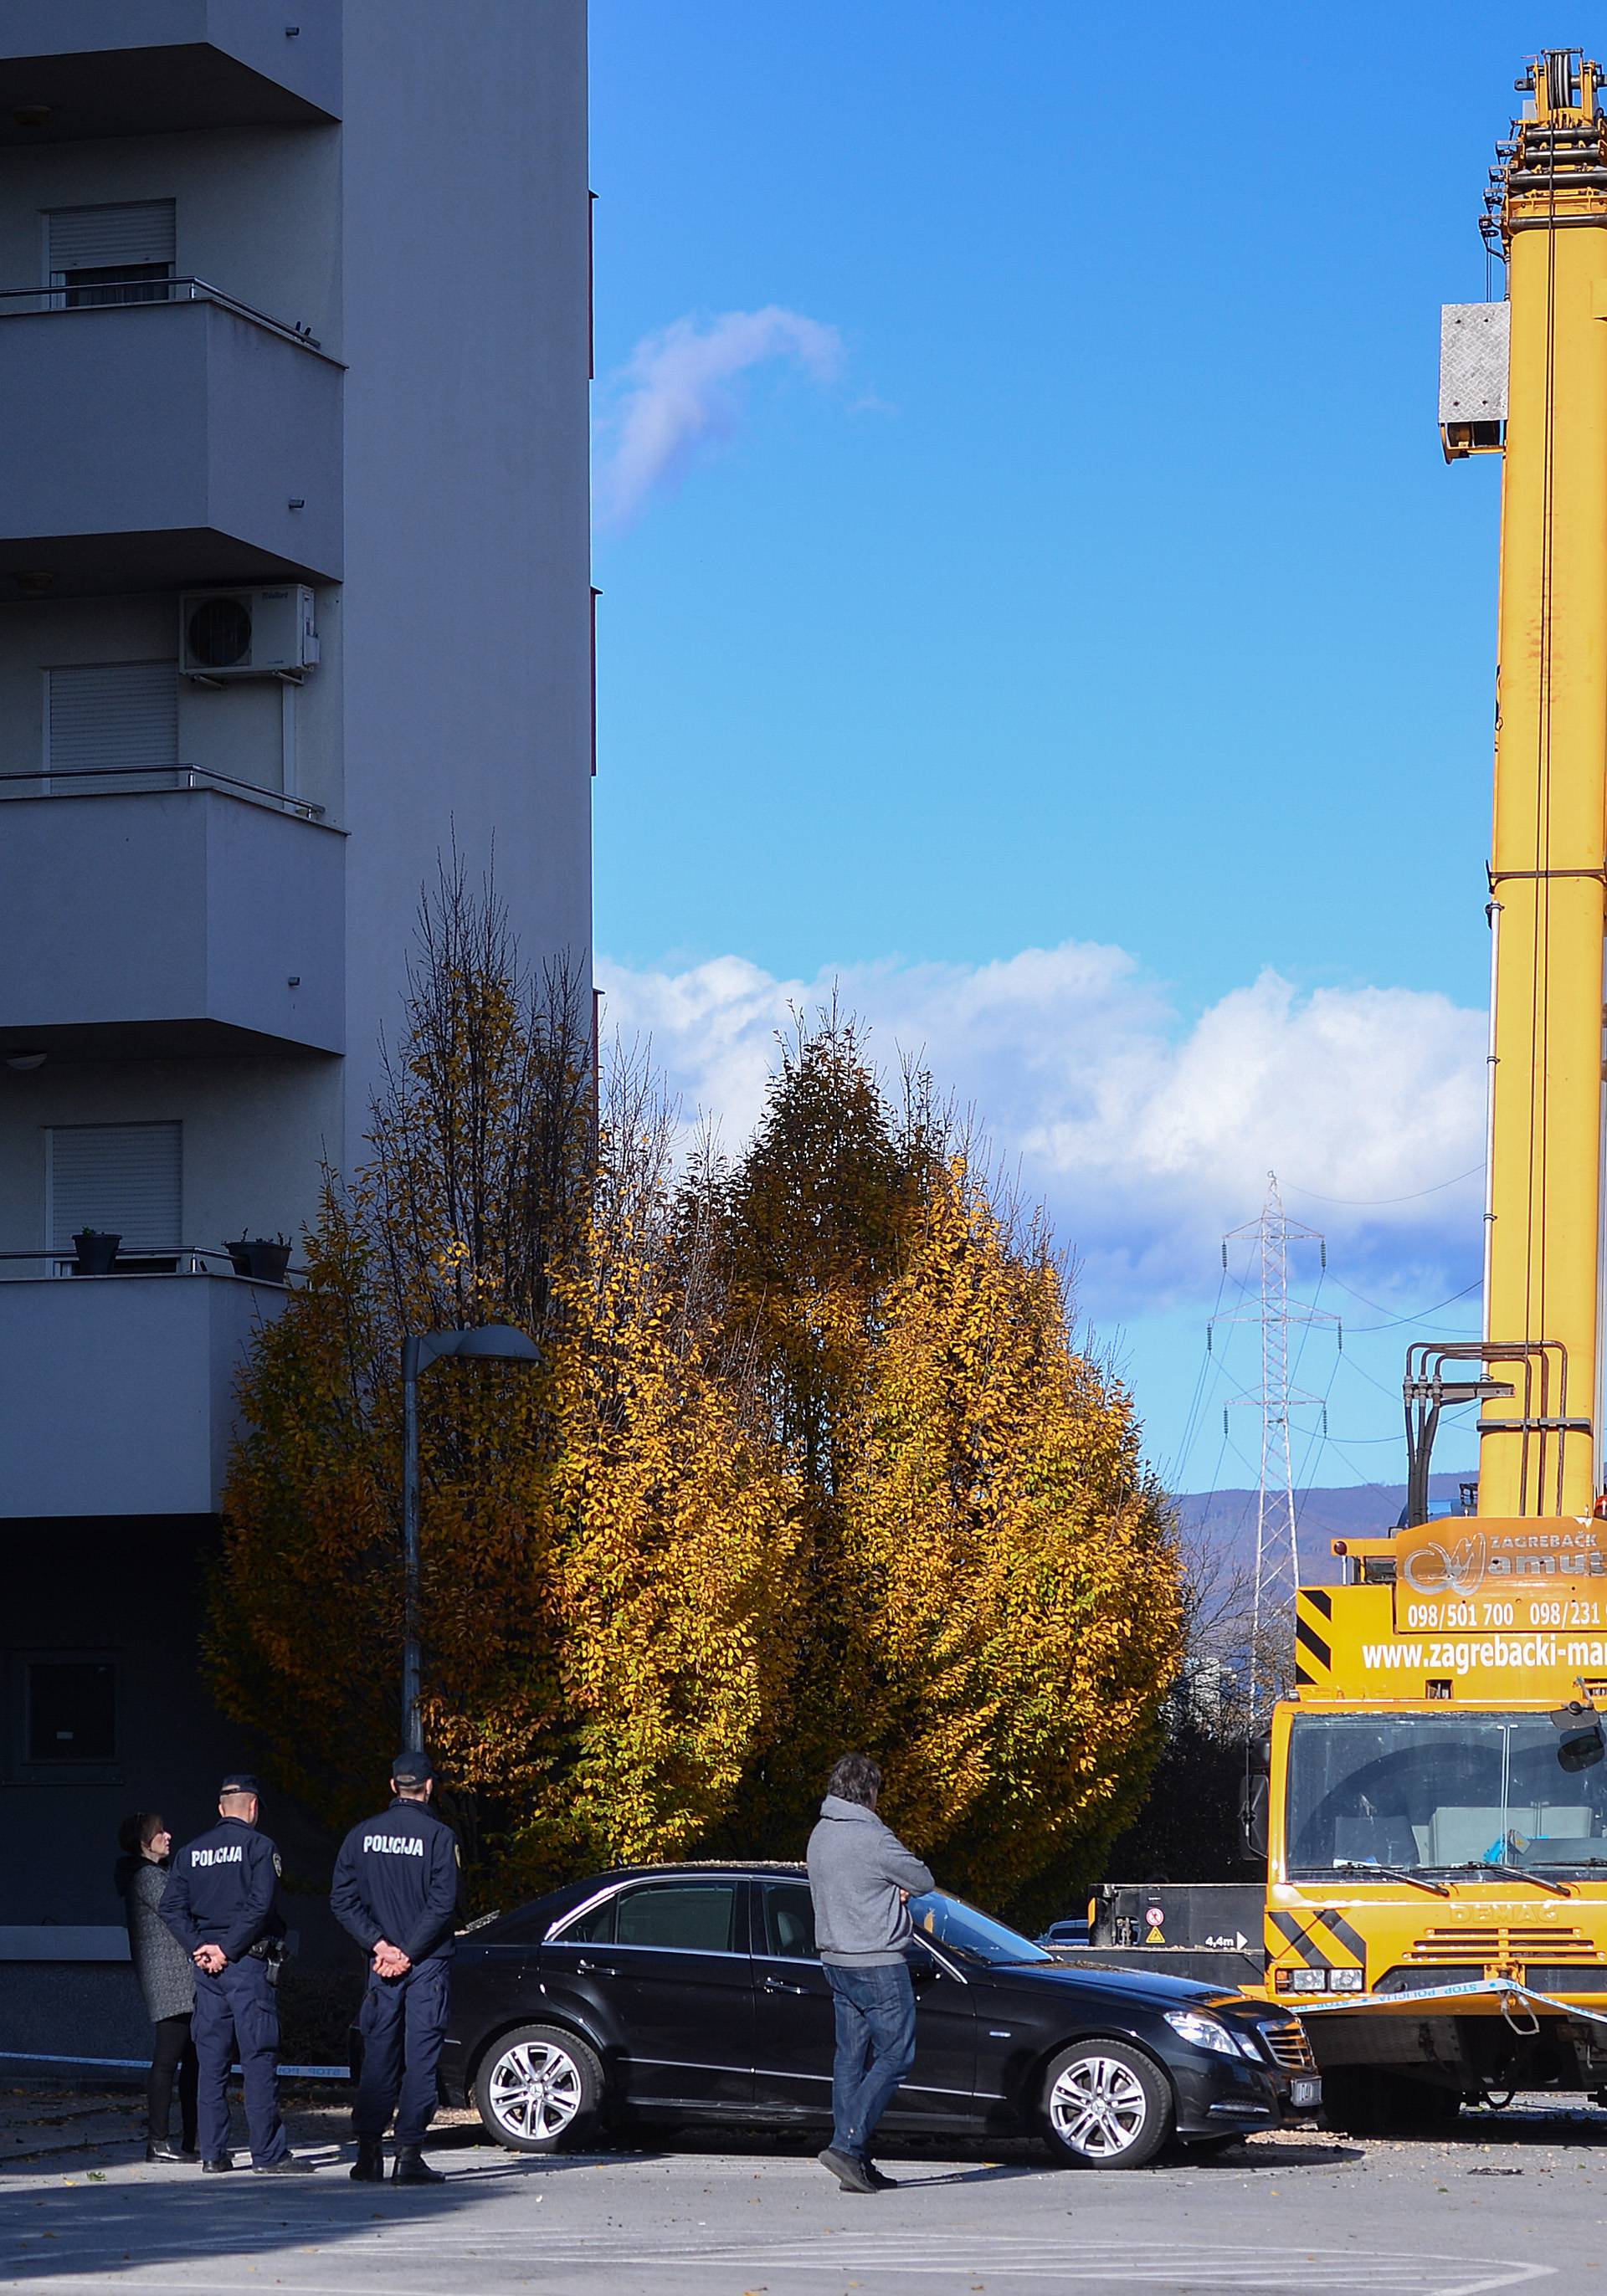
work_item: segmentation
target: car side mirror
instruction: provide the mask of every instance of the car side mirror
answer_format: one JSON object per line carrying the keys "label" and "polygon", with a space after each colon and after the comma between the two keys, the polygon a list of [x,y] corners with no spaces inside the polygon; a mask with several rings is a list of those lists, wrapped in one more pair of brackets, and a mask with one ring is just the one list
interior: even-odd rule
{"label": "car side mirror", "polygon": [[1245,1752],[1245,1770],[1240,1792],[1239,1814],[1242,1857],[1247,1861],[1259,1861],[1266,1857],[1269,1835],[1271,1739],[1263,1734],[1247,1742]]}

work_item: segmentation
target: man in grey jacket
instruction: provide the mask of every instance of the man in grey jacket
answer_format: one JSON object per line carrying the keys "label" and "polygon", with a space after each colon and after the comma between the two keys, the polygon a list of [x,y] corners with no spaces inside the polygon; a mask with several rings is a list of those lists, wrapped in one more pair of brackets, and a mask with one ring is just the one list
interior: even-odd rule
{"label": "man in grey jacket", "polygon": [[932,1874],[875,1815],[883,1774],[871,1758],[855,1751],[838,1759],[806,1851],[818,1947],[834,1996],[836,2016],[832,2142],[818,2157],[847,2191],[869,2194],[891,2185],[869,2158],[872,2136],[892,2097],[914,2062],[916,2034],[914,1991],[905,1949],[913,1933],[907,1900],[935,1887]]}

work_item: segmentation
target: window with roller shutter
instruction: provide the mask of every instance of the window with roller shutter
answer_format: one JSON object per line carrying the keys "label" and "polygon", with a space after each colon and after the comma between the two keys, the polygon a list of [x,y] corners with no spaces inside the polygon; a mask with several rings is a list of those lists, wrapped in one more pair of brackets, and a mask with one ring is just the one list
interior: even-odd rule
{"label": "window with roller shutter", "polygon": [[174,767],[177,761],[177,673],[176,660],[54,667],[45,670],[45,768],[53,793],[83,793],[166,785],[152,769]]}
{"label": "window with roller shutter", "polygon": [[59,308],[168,300],[176,259],[176,210],[173,200],[56,209],[45,217],[49,282]]}
{"label": "window with roller shutter", "polygon": [[85,1228],[120,1235],[122,1254],[171,1250],[182,1241],[182,1123],[176,1121],[53,1127],[46,1129],[48,1236],[52,1251],[71,1251],[73,1236]]}

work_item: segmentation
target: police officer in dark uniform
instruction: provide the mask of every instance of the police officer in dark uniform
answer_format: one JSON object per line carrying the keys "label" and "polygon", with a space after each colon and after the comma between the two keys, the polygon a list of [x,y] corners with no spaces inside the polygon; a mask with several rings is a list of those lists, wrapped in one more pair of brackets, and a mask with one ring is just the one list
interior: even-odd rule
{"label": "police officer in dark uniform", "polygon": [[423,2158],[422,2142],[438,2103],[437,2068],[448,2020],[459,1868],[457,1837],[428,1808],[434,1774],[427,1755],[416,1751],[397,1756],[391,1780],[393,1800],[388,1810],[355,1826],[346,1838],[335,1864],[330,1902],[335,1916],[371,1956],[370,1975],[359,2020],[365,2051],[353,2120],[359,2147],[350,2177],[360,2182],[383,2180],[382,2141],[393,2110],[396,2113],[394,2181],[422,2184],[445,2181]]}
{"label": "police officer in dark uniform", "polygon": [[204,2172],[233,2169],[226,2084],[235,2054],[242,2067],[253,2169],[268,2174],[309,2173],[313,2164],[291,2155],[278,2108],[276,2083],[279,2030],[276,1980],[285,1927],[276,1899],[281,1862],[273,1842],[257,1829],[259,1796],[256,1778],[236,1770],[225,1776],[219,1793],[219,1824],[175,1854],[160,1915],[194,1959],[198,1972],[192,2030],[198,2062],[198,2142]]}

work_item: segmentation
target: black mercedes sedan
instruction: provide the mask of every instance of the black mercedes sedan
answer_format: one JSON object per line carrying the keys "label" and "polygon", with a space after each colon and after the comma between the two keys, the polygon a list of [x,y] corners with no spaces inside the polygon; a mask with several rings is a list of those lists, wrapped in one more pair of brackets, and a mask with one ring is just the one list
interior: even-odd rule
{"label": "black mercedes sedan", "polygon": [[[460,1937],[441,2079],[449,2101],[476,2106],[489,2133],[508,2148],[533,2152],[584,2144],[605,2120],[636,2119],[803,2129],[829,2122],[835,2013],[826,1973],[815,1953],[811,1892],[800,1866],[737,1863],[619,1869],[480,1923]],[[1321,2090],[1299,2021],[1245,1995],[1143,1972],[1070,1967],[986,1915],[940,1891],[911,1901],[917,1935],[910,1951],[918,2003],[918,2055],[882,2126],[902,2135],[1038,2136],[1059,2162],[1111,2169],[1140,2167],[1173,2138],[1207,2150],[1316,2108]]]}

